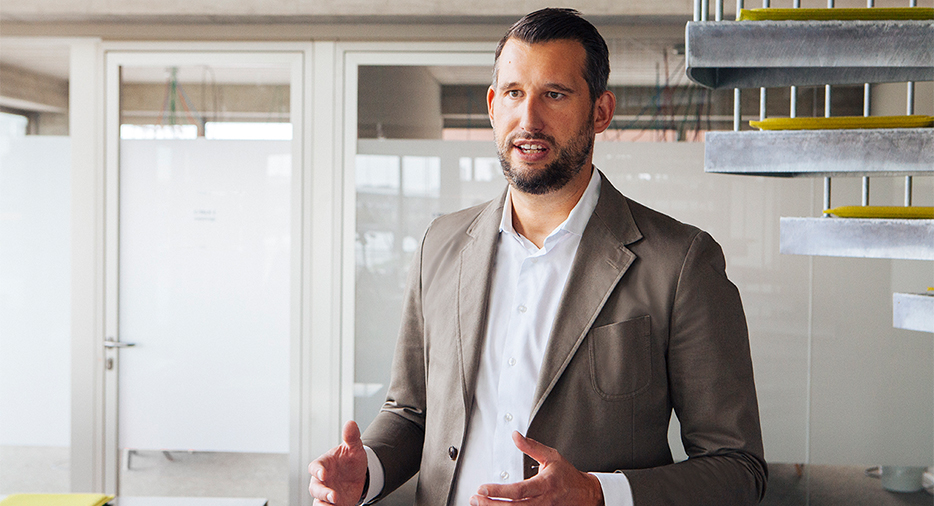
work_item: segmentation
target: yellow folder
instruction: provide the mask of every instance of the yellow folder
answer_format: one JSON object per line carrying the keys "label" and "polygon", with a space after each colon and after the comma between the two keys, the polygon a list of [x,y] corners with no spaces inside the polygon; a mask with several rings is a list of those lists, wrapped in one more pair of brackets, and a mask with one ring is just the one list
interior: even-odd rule
{"label": "yellow folder", "polygon": [[824,213],[836,216],[842,218],[863,218],[886,219],[934,219],[934,207],[918,206],[843,206],[825,210]]}
{"label": "yellow folder", "polygon": [[8,496],[0,502],[0,506],[103,506],[115,497],[111,495],[95,494],[28,494],[22,493]]}
{"label": "yellow folder", "polygon": [[934,117],[925,115],[903,115],[901,116],[847,116],[825,117],[798,117],[794,118],[782,117],[775,117],[757,121],[749,121],[750,125],[761,130],[804,130],[827,129],[863,129],[886,128],[922,128],[934,126]]}
{"label": "yellow folder", "polygon": [[929,20],[934,19],[934,8],[918,7],[911,7],[877,8],[761,8],[740,10],[739,21],[826,21],[834,20],[849,21],[886,20]]}

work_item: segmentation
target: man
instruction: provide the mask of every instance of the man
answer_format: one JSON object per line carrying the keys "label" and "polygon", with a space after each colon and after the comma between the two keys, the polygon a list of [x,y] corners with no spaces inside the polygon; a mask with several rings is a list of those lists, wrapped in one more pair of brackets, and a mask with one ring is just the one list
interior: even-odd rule
{"label": "man", "polygon": [[[610,126],[616,99],[606,88],[609,71],[607,45],[593,26],[571,10],[549,8],[528,15],[511,28],[498,46],[488,108],[508,189],[501,199],[436,219],[426,233],[410,273],[387,403],[361,439],[355,423],[345,425],[342,444],[310,464],[311,492],[318,504],[350,505],[380,499],[418,472],[417,504],[487,506],[513,500],[532,505],[756,504],[764,494],[766,475],[745,320],[738,293],[726,277],[721,248],[705,233],[625,199],[592,165],[594,135]],[[672,408],[679,416],[688,461],[673,464],[666,436]]]}

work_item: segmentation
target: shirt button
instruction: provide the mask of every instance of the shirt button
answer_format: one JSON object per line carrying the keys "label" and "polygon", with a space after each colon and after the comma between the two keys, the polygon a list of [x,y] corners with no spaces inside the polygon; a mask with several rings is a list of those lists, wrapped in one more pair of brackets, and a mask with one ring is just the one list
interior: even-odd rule
{"label": "shirt button", "polygon": [[526,306],[522,305],[519,305],[518,307],[518,311],[521,313],[525,313],[527,310]]}
{"label": "shirt button", "polygon": [[515,358],[509,358],[508,363],[509,366],[515,366],[517,362]]}
{"label": "shirt button", "polygon": [[456,460],[458,454],[458,450],[456,447],[453,446],[449,447],[448,452],[449,456],[452,461]]}
{"label": "shirt button", "polygon": [[500,475],[501,479],[504,480],[508,480],[509,476],[509,473],[505,471],[503,471]]}
{"label": "shirt button", "polygon": [[514,416],[509,413],[506,413],[504,417],[505,421],[508,422],[512,421]]}

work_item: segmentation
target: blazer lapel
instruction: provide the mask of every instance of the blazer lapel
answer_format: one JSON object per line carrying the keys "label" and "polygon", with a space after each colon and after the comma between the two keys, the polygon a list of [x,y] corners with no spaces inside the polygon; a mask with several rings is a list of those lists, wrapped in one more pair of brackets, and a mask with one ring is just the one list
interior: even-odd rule
{"label": "blazer lapel", "polygon": [[585,229],[567,281],[557,313],[539,376],[531,418],[533,419],[580,345],[610,294],[636,257],[625,245],[638,241],[642,236],[632,217],[626,200],[602,174],[600,195],[594,212]]}
{"label": "blazer lapel", "polygon": [[488,315],[489,295],[492,278],[492,273],[499,237],[499,230],[505,196],[505,191],[501,199],[492,201],[481,213],[466,232],[471,238],[461,251],[459,259],[457,296],[458,340],[461,361],[460,365],[465,405],[465,412],[469,413],[473,401]]}

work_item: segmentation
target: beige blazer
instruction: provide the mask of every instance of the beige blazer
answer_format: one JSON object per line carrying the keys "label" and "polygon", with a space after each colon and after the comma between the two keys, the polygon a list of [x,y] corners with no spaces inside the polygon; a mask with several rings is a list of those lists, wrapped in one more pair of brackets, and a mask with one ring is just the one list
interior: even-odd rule
{"label": "beige blazer", "polygon": [[[722,251],[708,234],[626,199],[604,177],[598,203],[583,235],[555,321],[538,382],[528,436],[556,449],[580,471],[624,472],[630,481],[636,506],[661,504],[710,505],[756,504],[765,493],[766,473],[745,319],[738,291],[726,276]],[[386,403],[362,439],[376,452],[385,468],[384,496],[418,472],[417,505],[440,506],[449,501],[473,401],[487,315],[488,297],[505,195],[498,200],[438,218],[429,226],[411,269]],[[678,414],[688,460],[674,465],[666,436],[672,409]],[[525,477],[535,474],[534,462],[526,456]]]}

